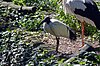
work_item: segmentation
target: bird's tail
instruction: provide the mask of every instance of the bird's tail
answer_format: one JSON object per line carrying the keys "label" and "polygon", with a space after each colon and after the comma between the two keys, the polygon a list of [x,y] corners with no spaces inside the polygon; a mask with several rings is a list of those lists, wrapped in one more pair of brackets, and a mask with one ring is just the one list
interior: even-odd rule
{"label": "bird's tail", "polygon": [[70,39],[75,41],[77,39],[76,36],[76,32],[74,30],[70,29],[69,30],[69,37]]}

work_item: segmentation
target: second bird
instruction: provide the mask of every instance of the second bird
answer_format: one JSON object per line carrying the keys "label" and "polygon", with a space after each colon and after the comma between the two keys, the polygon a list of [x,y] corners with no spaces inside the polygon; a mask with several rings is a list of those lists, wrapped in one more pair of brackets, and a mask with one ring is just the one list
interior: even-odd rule
{"label": "second bird", "polygon": [[[71,28],[66,25],[67,25],[56,19],[50,19],[50,17],[47,17],[39,24],[38,29],[43,24],[43,27],[46,32],[49,33],[55,36],[57,41],[56,51],[58,52],[58,47],[59,47],[59,39],[60,39],[60,37],[65,37],[65,38],[68,38],[72,40],[76,40],[76,34],[75,34],[75,31],[73,31]],[[43,23],[44,23],[44,24]]]}

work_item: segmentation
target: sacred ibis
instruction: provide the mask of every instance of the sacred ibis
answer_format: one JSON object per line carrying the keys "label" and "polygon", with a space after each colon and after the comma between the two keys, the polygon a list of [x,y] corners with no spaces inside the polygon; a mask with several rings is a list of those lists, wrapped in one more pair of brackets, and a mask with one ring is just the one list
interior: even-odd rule
{"label": "sacred ibis", "polygon": [[[57,41],[56,51],[58,52],[58,47],[59,47],[59,39],[60,39],[60,37],[65,37],[65,38],[68,38],[72,40],[76,40],[76,34],[75,31],[74,31],[69,27],[67,25],[56,19],[52,19],[50,17],[47,17],[38,25],[38,29],[43,24],[43,28],[47,33],[49,33],[55,36],[56,37],[56,41]],[[43,24],[44,23],[44,24]]]}
{"label": "sacred ibis", "polygon": [[84,45],[84,22],[91,24],[92,26],[96,26],[98,30],[99,29],[100,31],[100,13],[98,7],[97,7],[95,2],[92,0],[60,0],[60,2],[62,2],[63,7],[65,14],[68,13],[76,16],[77,19],[81,22],[82,28],[82,48]]}

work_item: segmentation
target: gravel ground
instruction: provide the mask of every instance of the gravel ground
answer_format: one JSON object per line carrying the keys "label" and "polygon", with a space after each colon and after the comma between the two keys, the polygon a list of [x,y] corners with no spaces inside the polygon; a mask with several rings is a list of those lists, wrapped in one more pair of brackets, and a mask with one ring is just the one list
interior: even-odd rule
{"label": "gravel ground", "polygon": [[[81,41],[81,37],[78,37],[76,41],[71,41],[67,38],[61,37],[60,39],[60,43],[58,51],[63,53],[72,54],[76,52],[80,49],[82,44]],[[44,41],[44,43],[49,45],[49,46],[53,48],[54,47],[55,49],[56,45],[56,41],[55,36],[48,34],[44,35],[44,36],[42,40],[43,43]],[[87,38],[86,36],[85,38],[85,42],[89,44],[95,48],[100,48],[99,42],[97,41],[92,41],[88,39]],[[98,51],[96,52],[100,54],[100,50]]]}

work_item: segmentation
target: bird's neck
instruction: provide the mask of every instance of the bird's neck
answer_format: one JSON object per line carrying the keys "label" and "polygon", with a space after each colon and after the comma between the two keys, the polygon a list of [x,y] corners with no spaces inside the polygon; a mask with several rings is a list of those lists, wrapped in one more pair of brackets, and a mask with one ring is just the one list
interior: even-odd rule
{"label": "bird's neck", "polygon": [[47,24],[50,24],[51,21],[48,21]]}

